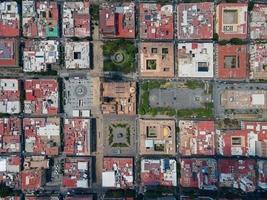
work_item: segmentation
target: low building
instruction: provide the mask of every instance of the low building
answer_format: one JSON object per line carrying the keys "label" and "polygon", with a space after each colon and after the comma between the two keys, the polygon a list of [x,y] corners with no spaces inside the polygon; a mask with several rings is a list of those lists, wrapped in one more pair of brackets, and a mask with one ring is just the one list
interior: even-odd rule
{"label": "low building", "polygon": [[94,79],[90,76],[82,76],[78,75],[80,76],[68,77],[63,80],[64,86],[63,90],[64,104],[63,102],[64,108],[64,112],[66,113],[67,117],[90,117],[91,115],[91,110],[94,103],[95,94],[94,93],[94,87],[98,87],[100,86],[96,85]]}
{"label": "low building", "polygon": [[134,187],[133,186],[133,182],[134,178],[133,169],[134,163],[133,158],[113,157],[104,157],[103,161],[102,180],[102,187],[117,188],[121,188],[121,189]]}
{"label": "low building", "polygon": [[20,181],[21,179],[19,174],[21,169],[21,159],[19,156],[13,155],[9,155],[11,156],[0,156],[0,183],[2,183],[9,187],[17,190],[20,189],[21,185]]}
{"label": "low building", "polygon": [[66,200],[93,200],[93,198],[94,200],[93,195],[87,195],[89,194],[83,195],[76,195],[75,193],[75,196],[67,196],[63,199]]}
{"label": "low building", "polygon": [[66,42],[65,47],[65,63],[66,69],[89,69],[90,67],[90,46],[89,42]]}
{"label": "low building", "polygon": [[162,43],[150,42],[142,42],[139,47],[140,57],[140,75],[143,77],[147,77],[151,78],[158,77],[170,78],[174,77],[174,48],[172,43],[166,43],[160,42]]}
{"label": "low building", "polygon": [[240,160],[234,159],[219,159],[218,163],[219,179],[219,186],[222,187],[240,189],[245,192],[254,192],[256,187],[256,164],[255,160],[249,159],[244,160],[238,159]]}
{"label": "low building", "polygon": [[59,18],[59,12],[57,2],[51,1],[36,1],[31,0],[27,1],[23,1],[22,4],[22,19],[23,35],[26,37],[32,37],[36,38],[39,37],[43,38],[54,37],[58,37],[59,35],[59,24],[58,26]]}
{"label": "low building", "polygon": [[174,35],[174,30],[173,26],[174,22],[173,15],[173,7],[171,4],[163,5],[152,3],[140,3],[139,7],[140,17],[139,16],[140,24],[140,37],[143,39],[173,39]]}
{"label": "low building", "polygon": [[257,161],[258,177],[258,186],[263,189],[266,190],[267,188],[267,161],[265,160],[259,160]]}
{"label": "low building", "polygon": [[31,79],[29,80],[25,80],[24,85],[25,91],[24,112],[28,114],[39,115],[55,115],[58,113],[59,105],[58,85],[57,80],[49,79]]}
{"label": "low building", "polygon": [[62,26],[62,30],[63,36],[68,37],[86,37],[90,36],[90,30],[91,26],[90,25],[90,12],[89,14],[90,5],[89,1],[80,1],[78,2],[64,2],[63,7],[63,12],[62,21],[63,19]]}
{"label": "low building", "polygon": [[216,31],[219,36],[220,39],[229,39],[236,38],[245,39],[247,38],[248,14],[248,5],[245,3],[221,3],[217,5],[216,10]]}
{"label": "low building", "polygon": [[246,45],[218,45],[217,48],[217,59],[216,68],[217,76],[219,79],[226,80],[234,79],[235,80],[246,79],[248,75],[247,68],[247,49]]}
{"label": "low building", "polygon": [[196,78],[200,77],[207,78],[212,78],[214,74],[213,65],[213,43],[179,43],[178,46],[178,59],[177,57],[178,63],[178,76],[181,77],[189,77]]}
{"label": "low building", "polygon": [[15,117],[11,117],[9,118],[0,118],[0,153],[9,153],[20,152],[21,150],[21,121],[19,118]]}
{"label": "low building", "polygon": [[91,151],[91,119],[84,119],[75,118],[71,119],[64,119],[64,153],[67,155],[75,155],[79,156],[90,155]]}
{"label": "low building", "polygon": [[33,192],[38,191],[38,190],[45,185],[46,181],[45,171],[41,169],[32,169],[28,170],[23,170],[21,173],[21,190],[25,192]]}
{"label": "low building", "polygon": [[177,21],[178,25],[177,27],[178,35],[178,39],[212,39],[213,35],[213,23],[214,7],[214,3],[205,2],[203,3],[182,3],[178,4],[177,9]]}
{"label": "low building", "polygon": [[86,157],[68,157],[66,158],[65,159],[64,165],[63,182],[63,187],[68,188],[87,188],[91,186],[91,180],[92,182],[91,175],[91,159]]}
{"label": "low building", "polygon": [[20,100],[20,96],[19,81],[16,79],[0,79],[0,113],[4,113],[15,114],[20,112],[21,111]]}
{"label": "low building", "polygon": [[267,127],[267,122],[253,122],[241,121],[241,130],[217,130],[217,136],[218,154],[225,156],[250,156],[267,157],[267,133],[266,135]]}
{"label": "low building", "polygon": [[103,114],[112,114],[123,115],[121,114],[130,115],[135,115],[136,113],[136,83],[134,82],[103,82],[100,87],[101,103],[101,110]]}
{"label": "low building", "polygon": [[18,52],[18,43],[16,39],[0,39],[0,67],[17,67],[18,65],[18,59],[19,61]]}
{"label": "low building", "polygon": [[215,141],[215,126],[214,121],[198,121],[180,120],[179,123],[179,144],[180,142],[179,149],[179,153],[183,156],[201,155],[205,155],[210,156],[215,155],[215,148],[216,150]]}
{"label": "low building", "polygon": [[267,39],[267,5],[265,4],[254,4],[253,8],[250,12],[251,17],[250,20],[250,38],[253,39]]}
{"label": "low building", "polygon": [[150,159],[146,158],[142,158],[141,161],[141,185],[146,186],[177,186],[177,165],[176,160],[168,158],[163,158],[159,159],[159,158]]}
{"label": "low building", "polygon": [[102,3],[100,6],[100,11],[99,9],[100,17],[99,28],[101,33],[103,37],[112,38],[135,38],[135,4],[132,2],[126,2],[122,3],[116,2],[118,3]]}
{"label": "low building", "polygon": [[59,154],[59,148],[61,143],[60,138],[60,122],[59,118],[24,118],[23,121],[23,125],[25,137],[25,150],[27,153],[31,153],[35,155],[42,155],[55,156]]}
{"label": "low building", "polygon": [[23,164],[24,170],[37,169],[43,169],[41,170],[49,169],[49,159],[48,159],[44,156],[27,156],[24,158],[24,162]]}
{"label": "low building", "polygon": [[139,139],[139,150],[140,154],[145,155],[155,155],[153,154],[160,155],[169,154],[174,155],[176,152],[176,140],[175,121],[170,119],[152,119],[154,120],[146,119],[139,119],[139,130],[140,134]]}
{"label": "low building", "polygon": [[[267,44],[263,43],[256,43],[250,45],[250,60],[249,58],[250,64],[250,79],[267,79]],[[267,32],[267,27],[266,30]],[[267,33],[266,34],[267,36]]]}
{"label": "low building", "polygon": [[20,35],[20,19],[18,5],[16,1],[4,1],[0,3],[0,36],[3,37],[15,37]]}
{"label": "low building", "polygon": [[182,187],[197,188],[203,190],[216,190],[217,188],[217,163],[215,159],[205,158],[200,158],[194,159],[185,158],[181,159],[181,174],[180,183]]}
{"label": "low building", "polygon": [[59,42],[55,40],[41,40],[43,41],[35,40],[26,40],[24,49],[23,54],[23,67],[24,72],[39,72],[46,71],[49,64],[50,65],[54,65],[58,63],[59,61]]}

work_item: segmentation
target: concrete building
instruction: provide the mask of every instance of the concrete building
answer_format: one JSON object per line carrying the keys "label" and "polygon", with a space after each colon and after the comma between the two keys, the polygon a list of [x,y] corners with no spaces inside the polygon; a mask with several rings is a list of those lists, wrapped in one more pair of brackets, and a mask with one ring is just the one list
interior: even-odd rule
{"label": "concrete building", "polygon": [[59,105],[58,85],[57,80],[49,79],[31,79],[29,80],[25,80],[24,85],[25,91],[24,112],[28,114],[39,115],[55,115],[58,113]]}
{"label": "concrete building", "polygon": [[11,117],[9,118],[0,118],[0,153],[9,153],[20,152],[21,150],[21,121],[19,118],[15,117]]}
{"label": "concrete building", "polygon": [[173,25],[174,21],[173,16],[173,7],[171,4],[163,5],[152,3],[140,3],[139,7],[139,11],[140,17],[139,16],[140,24],[140,37],[143,39],[173,39],[174,35]]}
{"label": "concrete building", "polygon": [[184,158],[182,159],[181,160],[181,174],[180,183],[182,187],[197,188],[203,190],[217,190],[217,163],[215,159],[207,158],[204,159],[200,158]]}
{"label": "concrete building", "polygon": [[259,160],[257,161],[258,177],[258,186],[263,189],[266,190],[267,188],[267,161],[265,160]]}
{"label": "concrete building", "polygon": [[175,121],[170,119],[168,120],[156,119],[152,120],[148,119],[139,119],[139,130],[140,134],[139,141],[139,150],[140,154],[145,155],[166,155],[164,154],[174,155],[176,152],[176,140]]}
{"label": "concrete building", "polygon": [[136,113],[136,83],[134,82],[103,82],[100,87],[101,103],[101,110],[103,114],[112,114],[123,115],[121,114],[130,115],[135,115]]}
{"label": "concrete building", "polygon": [[248,15],[248,5],[244,3],[221,3],[217,5],[216,10],[216,32],[219,36],[220,39],[226,39],[237,38],[244,39],[247,37]]}
{"label": "concrete building", "polygon": [[178,4],[177,9],[177,21],[178,25],[177,27],[178,35],[178,39],[212,39],[213,35],[213,23],[214,7],[214,3],[205,2],[203,3],[182,3]]}
{"label": "concrete building", "polygon": [[43,38],[54,37],[58,37],[59,35],[59,28],[58,24],[59,18],[59,14],[57,2],[49,1],[36,1],[28,0],[22,2],[22,19],[23,35],[26,37],[32,37],[36,38],[40,37]]}
{"label": "concrete building", "polygon": [[5,113],[14,114],[19,113],[21,108],[20,103],[20,96],[19,81],[16,79],[0,79],[0,113]]}
{"label": "concrete building", "polygon": [[55,156],[59,154],[59,148],[61,143],[60,136],[60,122],[59,118],[24,118],[23,121],[23,126],[25,137],[25,150],[27,153],[31,153],[36,155],[40,155]]}
{"label": "concrete building", "polygon": [[133,158],[127,158],[119,157],[121,158],[115,157],[104,157],[103,161],[102,180],[102,187],[115,188],[125,189],[126,188],[132,188],[133,186],[134,176],[134,172],[133,167],[134,163]]}
{"label": "concrete building", "polygon": [[141,161],[141,185],[144,186],[177,186],[177,167],[176,160],[168,158],[163,158],[159,159],[159,158],[150,159],[146,158],[142,158]]}
{"label": "concrete building", "polygon": [[129,2],[121,3],[117,2],[115,3],[102,3],[100,6],[100,11],[99,9],[100,17],[100,33],[101,33],[103,37],[110,38],[135,38],[135,6],[134,2]]}
{"label": "concrete building", "polygon": [[267,39],[267,5],[263,4],[254,4],[252,11],[250,13],[251,16],[250,21],[250,38],[253,39]]}
{"label": "concrete building", "polygon": [[179,123],[179,144],[180,142],[179,149],[179,153],[183,156],[204,155],[210,156],[215,155],[216,144],[215,137],[215,126],[214,121],[198,121],[180,120]]}
{"label": "concrete building", "polygon": [[81,156],[90,155],[91,151],[91,119],[84,119],[75,118],[71,119],[64,119],[64,151],[66,155],[74,155]]}
{"label": "concrete building", "polygon": [[177,57],[178,63],[178,76],[181,77],[190,77],[194,78],[199,77],[208,78],[212,78],[214,74],[213,57],[213,43],[179,43],[178,46],[178,59]]}
{"label": "concrete building", "polygon": [[0,36],[5,37],[15,37],[20,35],[20,19],[18,5],[16,1],[4,1],[0,3]]}
{"label": "concrete building", "polygon": [[254,192],[256,188],[256,169],[255,171],[256,164],[255,160],[249,159],[243,160],[245,159],[219,159],[218,163],[219,179],[219,186],[222,187],[240,189],[245,192]]}
{"label": "concrete building", "polygon": [[247,57],[247,49],[246,45],[218,45],[217,48],[217,56],[216,61],[217,59],[216,68],[216,74],[219,79],[226,80],[239,80],[246,79],[248,75],[247,68],[247,62],[248,64]]}
{"label": "concrete building", "polygon": [[90,5],[89,1],[79,1],[75,2],[64,2],[63,7],[63,18],[62,16],[63,21],[62,26],[63,31],[63,36],[68,37],[89,37],[90,35],[90,12],[89,14]]}
{"label": "concrete building", "polygon": [[17,190],[20,189],[20,180],[21,182],[20,174],[19,174],[21,169],[20,162],[21,164],[21,159],[19,156],[15,155],[10,155],[8,156],[0,156],[0,179],[2,183],[9,187]]}
{"label": "concrete building", "polygon": [[0,67],[17,67],[18,65],[18,58],[19,60],[18,53],[18,43],[16,39],[0,39]]}
{"label": "concrete building", "polygon": [[142,42],[139,47],[140,57],[140,73],[141,77],[145,77],[152,78],[156,77],[165,78],[170,78],[174,77],[174,48],[172,43],[170,43]]}
{"label": "concrete building", "polygon": [[92,167],[92,163],[91,158],[87,157],[66,157],[64,163],[64,168],[63,183],[63,187],[68,188],[87,188],[91,187],[92,177]]}
{"label": "concrete building", "polygon": [[[267,79],[267,44],[261,43],[250,44],[250,50],[249,48],[250,57],[249,62],[250,60],[250,73],[249,75],[250,79]],[[267,32],[267,27],[266,30]],[[267,36],[267,33],[266,34]]]}
{"label": "concrete building", "polygon": [[89,42],[66,42],[65,47],[65,65],[67,69],[89,69],[90,67],[90,46]]}
{"label": "concrete building", "polygon": [[23,67],[24,72],[37,72],[46,71],[47,69],[47,65],[50,64],[50,65],[55,64],[59,62],[59,42],[55,40],[41,40],[43,41],[35,40],[26,40],[25,43],[25,47],[23,53]]}

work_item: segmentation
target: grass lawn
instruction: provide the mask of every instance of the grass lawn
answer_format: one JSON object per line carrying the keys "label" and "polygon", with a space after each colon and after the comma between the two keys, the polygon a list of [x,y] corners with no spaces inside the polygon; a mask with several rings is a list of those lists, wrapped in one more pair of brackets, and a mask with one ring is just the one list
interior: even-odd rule
{"label": "grass lawn", "polygon": [[116,40],[112,41],[106,41],[103,46],[104,66],[104,71],[116,71],[121,72],[126,74],[134,71],[135,55],[135,50],[134,43],[130,41],[122,40]]}

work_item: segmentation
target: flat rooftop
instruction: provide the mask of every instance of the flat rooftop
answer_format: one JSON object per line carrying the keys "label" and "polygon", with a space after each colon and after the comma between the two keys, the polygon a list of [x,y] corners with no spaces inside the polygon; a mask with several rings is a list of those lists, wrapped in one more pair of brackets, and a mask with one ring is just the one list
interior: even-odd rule
{"label": "flat rooftop", "polygon": [[123,114],[128,115],[135,115],[136,113],[136,83],[134,82],[103,82],[101,85],[100,89],[101,93],[101,109],[103,114],[115,114],[119,115]]}
{"label": "flat rooftop", "polygon": [[90,5],[89,1],[82,1],[78,2],[64,2],[63,7],[63,13],[62,20],[63,18],[62,28],[63,36],[68,37],[86,37],[90,36],[90,15],[89,8],[90,10]]}
{"label": "flat rooftop", "polygon": [[153,159],[143,158],[141,160],[141,185],[146,186],[177,186],[177,168],[176,170],[177,165],[176,160],[167,158],[163,158],[161,159],[157,158]]}
{"label": "flat rooftop", "polygon": [[173,43],[165,43],[159,42],[161,43],[151,42],[142,42],[139,47],[140,57],[140,75],[143,77],[160,77],[169,78],[174,77],[174,47]]}
{"label": "flat rooftop", "polygon": [[255,160],[251,159],[241,160],[243,159],[219,159],[218,163],[219,179],[219,186],[222,187],[226,187],[240,189],[245,192],[254,192],[256,187],[256,169],[255,171],[256,164]]}
{"label": "flat rooftop", "polygon": [[90,155],[91,151],[91,120],[89,119],[84,119],[75,118],[71,119],[64,119],[64,150],[65,154],[70,155],[77,155],[79,156]]}
{"label": "flat rooftop", "polygon": [[178,24],[177,28],[178,34],[178,39],[211,39],[213,36],[213,23],[214,7],[214,3],[204,2],[206,3],[182,3],[178,4],[177,9],[177,20]]}
{"label": "flat rooftop", "polygon": [[248,7],[247,3],[220,3],[216,8],[216,31],[218,34],[220,39],[227,39],[236,38],[245,39],[247,36],[248,17],[248,13],[247,9]]}
{"label": "flat rooftop", "polygon": [[21,150],[21,121],[19,118],[15,117],[11,117],[9,118],[0,118],[0,153],[9,153],[20,152]]}
{"label": "flat rooftop", "polygon": [[0,36],[5,37],[15,37],[20,35],[20,19],[18,6],[16,1],[5,1],[0,3]]}
{"label": "flat rooftop", "polygon": [[60,122],[59,118],[24,118],[23,121],[23,127],[25,135],[25,150],[27,153],[31,153],[39,155],[43,155],[54,156],[58,155],[61,142],[60,139]]}
{"label": "flat rooftop", "polygon": [[59,62],[59,42],[55,40],[41,40],[43,41],[37,40],[26,40],[24,49],[23,54],[23,68],[24,72],[37,72],[46,71],[47,69],[47,65],[50,64],[55,64]]}
{"label": "flat rooftop", "polygon": [[209,159],[211,158],[205,159],[200,159],[202,158],[196,159],[188,159],[184,158],[182,159],[181,160],[181,174],[180,183],[182,187],[199,188],[197,189],[206,190],[216,190],[217,188],[217,163],[215,159]]}
{"label": "flat rooftop", "polygon": [[218,79],[224,79],[222,80],[231,79],[239,80],[242,79],[246,79],[248,75],[247,68],[247,62],[248,64],[247,57],[247,50],[246,45],[218,45],[217,48],[217,53],[218,51],[217,58],[217,64],[216,62],[217,67],[216,71]]}
{"label": "flat rooftop", "polygon": [[65,65],[67,69],[89,69],[90,67],[90,46],[89,42],[66,42],[65,45]]}
{"label": "flat rooftop", "polygon": [[267,161],[265,160],[259,160],[257,161],[258,175],[258,183],[257,183],[259,187],[263,189],[267,189]]}
{"label": "flat rooftop", "polygon": [[121,158],[115,157],[104,157],[103,159],[102,180],[102,187],[117,188],[129,188],[133,187],[134,177],[133,169],[134,163],[134,162],[133,158],[127,158],[119,157]]}
{"label": "flat rooftop", "polygon": [[100,11],[99,9],[100,17],[100,33],[101,33],[103,37],[110,38],[135,38],[135,6],[134,2],[124,3],[120,3],[116,2],[118,3],[102,3],[100,6]]}
{"label": "flat rooftop", "polygon": [[251,18],[250,19],[250,38],[253,39],[267,39],[267,5],[263,4],[254,4],[252,11],[250,11]]}
{"label": "flat rooftop", "polygon": [[64,168],[63,183],[63,187],[68,188],[89,188],[91,185],[92,178],[91,171],[92,167],[91,166],[91,158],[87,157],[66,157],[64,163]]}
{"label": "flat rooftop", "polygon": [[49,1],[33,1],[29,0],[31,1],[23,1],[22,4],[22,19],[23,35],[26,37],[32,37],[36,38],[41,37],[41,38],[54,37],[58,37],[59,35],[59,29],[58,24],[59,18],[59,14],[57,2]]}
{"label": "flat rooftop", "polygon": [[173,7],[171,4],[162,6],[163,5],[152,3],[140,3],[139,9],[140,15],[140,37],[143,39],[173,39],[174,35],[173,34],[174,30],[173,29]]}
{"label": "flat rooftop", "polygon": [[18,64],[18,51],[17,40],[15,39],[0,39],[0,67],[16,67]]}
{"label": "flat rooftop", "polygon": [[205,155],[210,156],[215,155],[216,144],[215,139],[215,126],[214,121],[198,121],[180,120],[179,123],[179,131],[180,129],[179,136],[180,136],[179,141],[180,142],[179,149],[179,153],[183,156],[201,155]]}
{"label": "flat rooftop", "polygon": [[17,190],[20,189],[20,176],[21,166],[20,168],[21,159],[19,156],[15,155],[10,155],[8,156],[0,156],[0,179],[5,185],[9,187]]}
{"label": "flat rooftop", "polygon": [[257,43],[259,44],[250,44],[250,50],[249,48],[250,58],[250,79],[267,79],[267,44],[261,43]]}
{"label": "flat rooftop", "polygon": [[24,112],[28,114],[39,115],[56,115],[58,112],[59,106],[59,102],[58,85],[57,80],[51,79],[33,79],[29,80],[25,80],[24,85],[25,91]]}
{"label": "flat rooftop", "polygon": [[214,74],[213,57],[214,52],[213,51],[213,43],[179,43],[178,46],[178,53],[177,57],[178,63],[178,76],[181,77],[191,77],[196,78],[194,77],[212,78]]}
{"label": "flat rooftop", "polygon": [[176,140],[175,121],[170,119],[163,120],[161,119],[139,119],[139,130],[140,134],[139,139],[139,148],[140,154],[145,155],[151,155],[158,154],[156,155],[169,154],[175,154],[176,152]]}
{"label": "flat rooftop", "polygon": [[225,156],[250,156],[267,157],[266,148],[267,150],[267,137],[266,133],[267,129],[267,122],[252,122],[242,121],[241,126],[239,130],[217,130],[217,140],[218,154]]}
{"label": "flat rooftop", "polygon": [[20,96],[19,81],[16,79],[0,79],[0,94],[1,92],[0,99],[0,113],[7,113],[12,114],[19,113],[21,108],[20,105]]}

